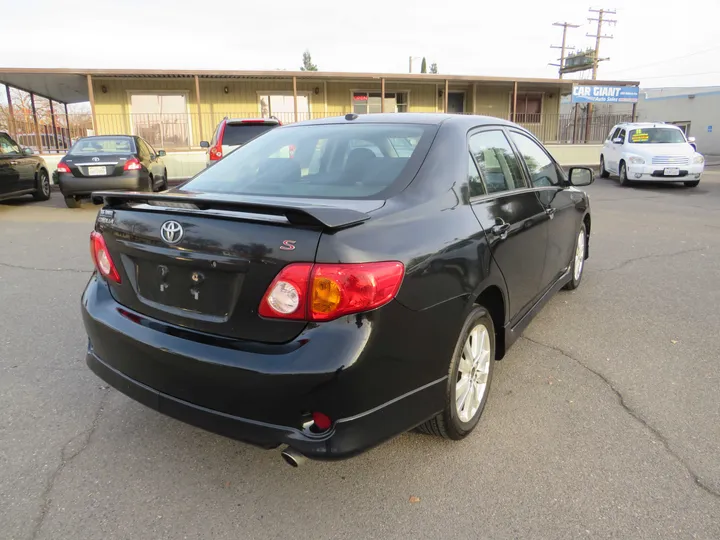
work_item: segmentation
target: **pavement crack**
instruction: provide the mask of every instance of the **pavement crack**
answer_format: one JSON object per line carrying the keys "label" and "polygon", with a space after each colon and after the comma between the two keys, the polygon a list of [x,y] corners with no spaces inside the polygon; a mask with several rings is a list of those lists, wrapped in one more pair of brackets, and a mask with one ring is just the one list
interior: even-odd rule
{"label": "pavement crack", "polygon": [[49,477],[41,498],[42,502],[39,515],[36,517],[30,537],[31,540],[36,539],[44,523],[50,508],[52,502],[51,495],[56,482],[64,468],[87,449],[98,426],[107,399],[109,394],[109,389],[105,389],[91,424],[88,429],[70,438],[62,447],[60,453],[60,462]]}
{"label": "pavement crack", "polygon": [[619,404],[626,413],[645,428],[651,435],[663,445],[667,453],[677,461],[687,472],[699,488],[715,498],[720,499],[720,493],[703,481],[693,470],[688,464],[671,446],[668,440],[658,429],[653,426],[636,411],[626,403],[625,397],[615,386],[610,379],[598,371],[592,368],[582,361],[559,347],[547,344],[525,336],[520,336],[524,339],[539,346],[552,350],[560,354],[573,361],[587,371],[591,373],[604,383],[615,395]]}
{"label": "pavement crack", "polygon": [[5,267],[23,270],[27,270],[47,272],[60,272],[83,273],[92,273],[92,270],[77,269],[71,268],[44,268],[19,265],[8,263],[0,262],[0,267]]}
{"label": "pavement crack", "polygon": [[698,248],[691,248],[689,249],[671,253],[653,254],[636,257],[625,260],[613,267],[588,270],[588,273],[601,272],[607,272],[619,270],[632,263],[641,260],[656,258],[672,257],[690,253],[706,251],[708,247],[702,247]]}

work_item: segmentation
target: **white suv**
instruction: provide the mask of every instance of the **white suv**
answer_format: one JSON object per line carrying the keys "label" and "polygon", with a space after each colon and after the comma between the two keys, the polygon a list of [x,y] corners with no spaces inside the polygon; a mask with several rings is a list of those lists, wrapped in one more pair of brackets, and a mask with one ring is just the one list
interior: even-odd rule
{"label": "white suv", "polygon": [[604,144],[600,160],[600,174],[604,179],[615,173],[619,176],[621,185],[626,186],[639,181],[657,182],[659,181],[682,182],[688,187],[694,187],[698,185],[704,169],[704,157],[697,152],[692,144],[694,138],[687,139],[683,131],[674,125],[662,123],[623,123],[613,127]]}

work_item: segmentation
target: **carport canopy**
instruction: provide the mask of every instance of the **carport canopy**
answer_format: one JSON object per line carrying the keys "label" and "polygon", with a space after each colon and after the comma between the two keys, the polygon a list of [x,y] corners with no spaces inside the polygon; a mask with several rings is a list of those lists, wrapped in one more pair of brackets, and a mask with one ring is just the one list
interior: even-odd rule
{"label": "carport canopy", "polygon": [[78,74],[54,73],[50,76],[46,73],[30,73],[23,70],[0,70],[0,83],[61,103],[70,104],[89,101],[88,90],[88,85],[86,76]]}

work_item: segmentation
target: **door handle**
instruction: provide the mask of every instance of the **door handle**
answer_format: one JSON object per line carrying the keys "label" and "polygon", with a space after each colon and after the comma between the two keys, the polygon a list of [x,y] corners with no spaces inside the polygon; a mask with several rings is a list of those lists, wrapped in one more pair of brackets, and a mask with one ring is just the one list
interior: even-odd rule
{"label": "door handle", "polygon": [[507,238],[508,232],[511,227],[509,223],[500,220],[501,222],[496,224],[491,228],[491,232],[495,235],[503,239]]}

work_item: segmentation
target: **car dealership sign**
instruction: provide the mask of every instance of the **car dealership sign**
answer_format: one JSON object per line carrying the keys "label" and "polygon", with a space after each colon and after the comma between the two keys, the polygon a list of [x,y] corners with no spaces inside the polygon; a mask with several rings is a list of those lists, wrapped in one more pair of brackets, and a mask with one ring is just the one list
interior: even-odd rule
{"label": "car dealership sign", "polygon": [[635,86],[605,86],[583,85],[574,85],[572,95],[572,103],[637,103],[639,95],[639,87]]}

